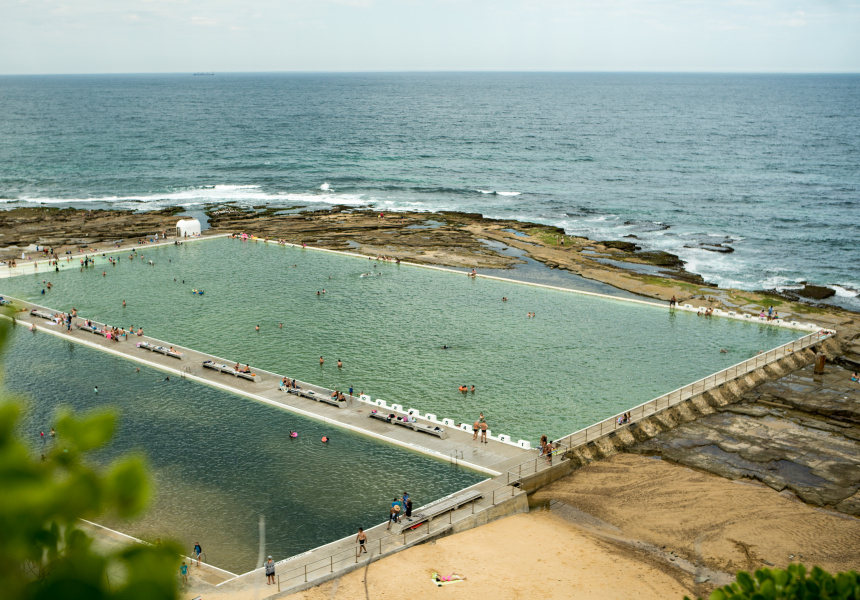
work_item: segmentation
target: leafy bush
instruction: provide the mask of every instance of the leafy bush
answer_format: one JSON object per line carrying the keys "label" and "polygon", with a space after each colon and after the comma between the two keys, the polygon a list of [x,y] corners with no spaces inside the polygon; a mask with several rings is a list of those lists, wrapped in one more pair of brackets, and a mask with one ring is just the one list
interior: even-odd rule
{"label": "leafy bush", "polygon": [[778,569],[761,569],[756,571],[754,579],[749,573],[741,571],[737,573],[736,581],[731,584],[715,590],[710,596],[711,600],[860,600],[860,575],[854,571],[838,574],[834,576],[816,566],[808,574],[803,564],[791,564],[786,570]]}
{"label": "leafy bush", "polygon": [[[0,591],[0,597],[10,600],[103,600],[172,600],[178,597],[177,580],[180,548],[171,543],[156,547],[137,545],[110,552],[94,552],[92,539],[77,527],[80,518],[91,519],[107,512],[130,518],[143,510],[149,497],[148,474],[142,457],[127,457],[116,461],[103,470],[94,468],[86,460],[89,453],[105,445],[112,437],[117,422],[113,413],[102,411],[79,417],[62,410],[54,421],[58,436],[41,457],[25,444],[18,430],[25,400],[11,397],[0,388]],[[6,319],[0,319],[0,353],[6,344],[10,327]]]}

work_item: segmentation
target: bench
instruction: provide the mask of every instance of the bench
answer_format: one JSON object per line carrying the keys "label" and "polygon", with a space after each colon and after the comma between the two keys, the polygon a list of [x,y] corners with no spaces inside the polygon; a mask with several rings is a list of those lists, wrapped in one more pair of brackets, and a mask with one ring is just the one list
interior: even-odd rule
{"label": "bench", "polygon": [[483,492],[477,491],[468,493],[457,496],[430,506],[427,510],[419,514],[413,515],[412,521],[402,527],[401,533],[417,528],[424,523],[428,523],[434,518],[446,513],[455,511],[464,506],[482,499],[484,496]]}
{"label": "bench", "polygon": [[384,421],[393,424],[408,428],[414,431],[425,433],[443,439],[447,439],[448,435],[444,430],[436,426],[421,424],[413,421],[405,422],[395,417],[393,418],[388,414],[376,412],[370,412],[369,417]]}
{"label": "bench", "polygon": [[35,309],[30,310],[30,315],[33,316],[48,320],[54,320],[54,315]]}
{"label": "bench", "polygon": [[261,381],[260,376],[254,373],[242,373],[237,371],[232,367],[225,364],[219,365],[210,360],[208,360],[203,362],[202,367],[228,374],[245,379],[250,381],[257,382]]}
{"label": "bench", "polygon": [[347,402],[343,401],[339,401],[325,394],[317,393],[311,390],[304,390],[300,389],[294,391],[299,396],[314,400],[318,402],[322,402],[339,408],[344,408],[347,406]]}
{"label": "bench", "polygon": [[175,352],[161,346],[155,346],[147,342],[138,343],[138,347],[157,353],[176,358],[182,360],[182,353]]}

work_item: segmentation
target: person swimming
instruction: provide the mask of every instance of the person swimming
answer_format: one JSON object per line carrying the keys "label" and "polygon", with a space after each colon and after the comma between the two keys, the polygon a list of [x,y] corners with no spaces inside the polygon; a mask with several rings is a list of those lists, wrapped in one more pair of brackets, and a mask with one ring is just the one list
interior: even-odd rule
{"label": "person swimming", "polygon": [[328,436],[323,436],[321,440],[323,444],[324,443],[328,443],[330,438],[326,437]]}
{"label": "person swimming", "polygon": [[446,344],[441,347],[441,349],[451,349],[449,348],[451,347]]}
{"label": "person swimming", "polygon": [[290,434],[289,432],[290,438],[296,438],[298,437],[298,433],[295,431],[290,430]]}

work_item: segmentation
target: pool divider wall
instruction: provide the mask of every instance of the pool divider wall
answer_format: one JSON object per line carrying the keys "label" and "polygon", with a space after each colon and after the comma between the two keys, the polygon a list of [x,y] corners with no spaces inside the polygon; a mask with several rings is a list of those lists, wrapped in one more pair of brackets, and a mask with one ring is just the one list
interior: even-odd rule
{"label": "pool divider wall", "polygon": [[[309,411],[276,402],[259,395],[200,377],[178,368],[171,367],[150,361],[144,358],[100,345],[82,338],[69,336],[55,328],[42,327],[1,313],[0,316],[23,326],[32,326],[39,331],[43,331],[61,339],[78,343],[99,351],[109,353],[124,359],[134,361],[154,369],[166,372],[238,395],[269,405],[296,413],[308,418],[335,426],[435,458],[447,462],[451,462],[451,456],[424,446],[399,440],[339,421],[325,417]],[[458,460],[457,465],[491,476],[499,476],[498,471],[468,461]],[[51,312],[59,312],[52,309],[14,298],[16,302],[38,307]],[[265,373],[281,380],[280,375],[261,369],[254,369],[258,372]],[[164,345],[171,346],[168,342],[145,336],[149,340]],[[198,351],[176,344],[171,344],[176,348],[194,352]],[[226,363],[234,362],[212,355],[205,355]],[[321,388],[312,384],[301,383],[305,385]]]}

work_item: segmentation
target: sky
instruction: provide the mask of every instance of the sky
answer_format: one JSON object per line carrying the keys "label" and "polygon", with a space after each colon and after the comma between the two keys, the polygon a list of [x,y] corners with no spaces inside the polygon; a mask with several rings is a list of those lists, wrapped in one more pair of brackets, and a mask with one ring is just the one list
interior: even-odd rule
{"label": "sky", "polygon": [[0,0],[0,74],[132,73],[306,71],[640,71],[747,72],[860,72],[860,0],[529,0]]}

